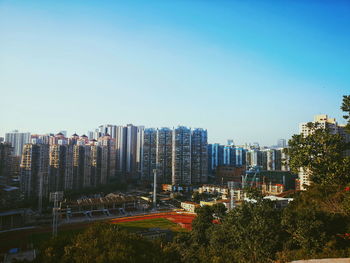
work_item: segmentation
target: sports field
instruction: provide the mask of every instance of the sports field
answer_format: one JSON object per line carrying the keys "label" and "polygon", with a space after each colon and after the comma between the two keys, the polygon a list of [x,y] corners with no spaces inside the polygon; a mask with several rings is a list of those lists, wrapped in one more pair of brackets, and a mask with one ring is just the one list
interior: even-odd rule
{"label": "sports field", "polygon": [[174,232],[179,232],[186,231],[186,230],[177,224],[168,220],[169,219],[161,218],[156,218],[152,219],[148,219],[135,221],[124,222],[114,223],[116,224],[122,228],[126,229],[129,231],[134,232],[147,230],[152,228],[167,229],[168,229]]}
{"label": "sports field", "polygon": [[[144,215],[127,217],[112,219],[110,223],[116,224],[120,224],[121,226],[126,224],[130,226],[142,225],[144,226],[151,225],[147,228],[155,228],[153,227],[163,228],[160,226],[168,226],[167,229],[169,229],[175,225],[180,227],[184,229],[190,230],[192,222],[195,217],[195,214],[181,213],[170,212],[166,213],[159,213]],[[166,220],[170,223],[165,224]],[[158,222],[160,225],[156,226]],[[165,219],[165,221],[160,219]]]}
{"label": "sports field", "polygon": [[[195,217],[194,214],[170,212],[165,213],[159,213],[144,215],[125,217],[112,219],[107,221],[108,222],[119,225],[129,231],[134,232],[145,230],[152,228],[168,229],[174,232],[190,231],[192,221]],[[50,226],[39,228],[19,231],[0,233],[0,254],[5,252],[12,248],[30,249],[32,243],[34,247],[38,247],[43,242],[45,242],[50,239],[52,230]],[[94,223],[93,220],[92,222],[88,222],[72,224],[67,224],[59,226],[58,233],[60,235],[72,235],[82,232],[85,228]]]}

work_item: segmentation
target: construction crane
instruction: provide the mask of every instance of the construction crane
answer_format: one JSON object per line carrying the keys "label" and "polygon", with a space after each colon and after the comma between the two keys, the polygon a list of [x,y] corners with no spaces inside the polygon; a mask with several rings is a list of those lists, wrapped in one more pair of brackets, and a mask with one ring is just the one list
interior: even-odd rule
{"label": "construction crane", "polygon": [[[252,169],[254,172],[255,170],[255,172],[249,185],[251,187],[253,187],[254,181],[256,182],[258,180],[257,175],[260,171],[261,170],[257,167],[256,167]],[[244,189],[247,183],[248,172],[247,171],[245,175],[242,175],[242,189]],[[257,187],[257,182],[256,185]]]}

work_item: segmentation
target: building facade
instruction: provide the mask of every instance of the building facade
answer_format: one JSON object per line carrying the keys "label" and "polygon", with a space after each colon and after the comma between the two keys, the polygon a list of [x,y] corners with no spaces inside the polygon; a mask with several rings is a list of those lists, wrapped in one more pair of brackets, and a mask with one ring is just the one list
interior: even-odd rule
{"label": "building facade", "polygon": [[177,185],[190,185],[192,181],[191,172],[191,129],[183,126],[179,126],[173,130],[172,145],[172,184]]}
{"label": "building facade", "polygon": [[10,185],[13,174],[12,170],[13,154],[13,148],[11,144],[9,143],[0,143],[0,185]]}
{"label": "building facade", "polygon": [[192,131],[191,144],[191,184],[197,184],[206,183],[208,179],[208,152],[207,135],[207,131],[199,128]]}
{"label": "building facade", "polygon": [[149,128],[144,130],[143,148],[142,159],[143,157],[142,164],[142,169],[141,173],[142,175],[141,177],[142,181],[146,181],[151,182],[153,177],[153,170],[158,168],[157,167],[157,130],[152,128]]}
{"label": "building facade", "polygon": [[157,131],[157,161],[156,159],[157,165],[157,173],[158,177],[164,185],[165,184],[171,184],[172,182],[172,151],[173,139],[172,135],[173,131],[171,129],[167,128],[162,128]]}
{"label": "building facade", "polygon": [[21,156],[22,154],[23,149],[24,145],[30,142],[30,133],[21,133],[16,130],[15,131],[8,133],[5,134],[5,142],[11,143],[11,144],[14,149],[14,150],[13,154],[16,156]]}
{"label": "building facade", "polygon": [[49,193],[49,145],[47,144],[34,143],[24,144],[20,168],[21,169],[20,176],[20,180],[21,190],[22,194],[26,197],[37,197],[39,196],[48,197]]}

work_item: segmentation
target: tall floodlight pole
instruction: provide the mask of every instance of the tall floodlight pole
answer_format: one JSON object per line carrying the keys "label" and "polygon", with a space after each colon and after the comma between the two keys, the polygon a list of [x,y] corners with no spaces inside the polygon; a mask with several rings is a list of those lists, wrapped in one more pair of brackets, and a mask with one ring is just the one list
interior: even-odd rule
{"label": "tall floodlight pole", "polygon": [[58,219],[57,216],[58,200],[57,192],[55,192],[53,198],[54,198],[53,202],[54,200],[53,215],[53,231],[52,233],[53,237],[56,237],[57,235]]}
{"label": "tall floodlight pole", "polygon": [[39,214],[42,214],[42,207],[43,191],[43,173],[40,172],[39,175],[39,193],[38,206],[38,210]]}
{"label": "tall floodlight pole", "polygon": [[230,190],[230,209],[231,211],[234,207],[234,183],[233,181],[229,181],[228,184],[228,186]]}
{"label": "tall floodlight pole", "polygon": [[157,187],[156,183],[157,184],[156,180],[157,174],[157,169],[153,169],[154,180],[153,185],[153,206],[155,211],[156,209],[156,185]]}
{"label": "tall floodlight pole", "polygon": [[53,238],[57,236],[58,222],[58,209],[59,211],[58,202],[63,200],[63,192],[52,192],[54,193],[50,193],[50,201],[52,201],[54,202],[53,211],[52,210],[53,214],[52,231]]}

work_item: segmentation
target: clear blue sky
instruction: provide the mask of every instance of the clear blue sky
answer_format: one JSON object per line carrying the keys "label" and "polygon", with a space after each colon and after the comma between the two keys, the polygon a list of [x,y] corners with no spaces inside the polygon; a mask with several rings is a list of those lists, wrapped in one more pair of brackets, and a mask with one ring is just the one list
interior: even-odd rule
{"label": "clear blue sky", "polygon": [[8,1],[0,0],[0,136],[13,129],[41,133],[67,130],[70,134],[74,132],[83,133],[105,123],[144,125],[148,127],[174,126],[181,125],[207,128],[210,142],[223,142],[232,137],[236,143],[257,142],[267,145],[274,144],[278,138],[288,138],[298,131],[298,123],[311,120],[315,114],[326,113],[342,122],[340,107],[342,95],[350,93],[350,1],[322,0],[296,1],[202,1],[198,0],[148,1]]}

